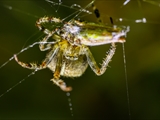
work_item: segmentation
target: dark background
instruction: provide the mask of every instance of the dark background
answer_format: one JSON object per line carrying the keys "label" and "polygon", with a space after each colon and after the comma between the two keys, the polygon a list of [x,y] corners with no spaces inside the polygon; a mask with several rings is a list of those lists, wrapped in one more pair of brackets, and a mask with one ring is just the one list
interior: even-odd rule
{"label": "dark background", "polygon": [[[84,75],[78,78],[62,78],[67,84],[72,86],[73,90],[70,97],[72,101],[74,117],[71,117],[68,102],[68,98],[65,92],[61,91],[57,86],[53,85],[50,81],[52,77],[52,72],[47,69],[40,71],[28,78],[9,92],[0,98],[0,119],[52,119],[56,120],[63,119],[103,119],[101,118],[110,119],[129,119],[128,98],[130,103],[131,119],[160,119],[160,40],[160,7],[158,7],[159,1],[155,0],[155,4],[148,3],[140,0],[138,4],[137,0],[133,0],[125,6],[121,7],[124,1],[125,0],[97,0],[96,5],[100,10],[104,23],[110,24],[109,17],[113,17],[114,24],[121,25],[130,26],[130,32],[128,33],[125,45],[125,55],[127,63],[127,75],[129,91],[129,99],[127,96],[125,73],[123,58],[123,50],[121,44],[117,44],[117,51],[104,75],[100,76],[96,76],[94,72],[89,68],[87,70]],[[20,51],[23,46],[27,46],[42,39],[42,33],[34,26],[37,19],[46,15],[64,18],[77,10],[58,6],[51,5],[44,1],[25,0],[9,1],[5,0],[0,2],[0,64],[1,65],[7,61],[12,55]],[[7,65],[0,69],[0,94],[3,94],[5,91],[13,86],[33,71],[25,69],[20,66],[13,60],[6,64]],[[18,55],[19,59],[26,62],[41,62],[45,57],[46,52],[39,51],[38,45]],[[104,46],[91,47],[91,50],[98,64],[101,63],[102,59],[109,47],[109,45],[102,45]],[[67,0],[63,0],[62,5],[70,6],[73,4],[78,4],[83,7],[90,3],[90,0],[73,1]],[[88,21],[96,22],[96,19],[94,15],[89,15],[83,12],[81,19]],[[135,23],[134,20],[143,18],[144,16],[147,20],[147,23]],[[116,22],[117,18],[126,18],[126,21],[120,22]],[[13,7],[12,11],[3,6],[8,5]],[[89,7],[88,10],[93,11]],[[54,11],[58,9],[57,13]],[[37,31],[38,33],[34,35]]]}

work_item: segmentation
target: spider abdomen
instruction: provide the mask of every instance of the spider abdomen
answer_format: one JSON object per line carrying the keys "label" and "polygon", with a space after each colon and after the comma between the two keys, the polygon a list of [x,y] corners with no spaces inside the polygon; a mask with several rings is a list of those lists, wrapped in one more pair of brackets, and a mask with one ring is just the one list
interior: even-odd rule
{"label": "spider abdomen", "polygon": [[[70,77],[78,77],[82,75],[84,73],[88,66],[88,63],[85,55],[82,55],[78,57],[78,60],[73,60],[67,59],[64,57],[62,64],[61,70],[60,73],[61,76]],[[57,60],[54,58],[51,62],[47,67],[52,71],[55,72]]]}

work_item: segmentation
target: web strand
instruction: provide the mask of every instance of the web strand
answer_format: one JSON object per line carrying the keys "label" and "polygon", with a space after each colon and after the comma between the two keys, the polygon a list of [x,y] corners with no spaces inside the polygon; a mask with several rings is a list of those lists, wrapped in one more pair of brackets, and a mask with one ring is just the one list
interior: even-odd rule
{"label": "web strand", "polygon": [[[75,11],[75,12],[68,15],[66,16],[68,17],[64,17],[61,19],[65,20],[69,18],[74,18],[78,17],[83,19],[84,18],[79,15],[83,12],[84,13],[86,13],[82,16],[86,16],[90,14],[90,13],[92,14],[93,13],[86,9],[89,7],[87,6],[84,8],[81,6],[77,4],[67,5],[61,3],[61,0],[59,0],[59,3],[53,2],[53,0],[44,0],[49,3],[54,7],[54,6],[58,6],[58,9],[57,7],[56,12],[60,12],[58,11],[63,7],[65,7],[69,9],[74,9]],[[122,17],[120,16],[116,17],[111,14],[112,18],[117,22],[121,22],[121,24],[126,23],[127,25],[130,24],[139,24],[139,26],[142,24],[160,24],[160,22],[152,20],[149,20],[147,17],[145,18],[142,13],[142,17],[138,18],[130,18],[123,16]],[[124,67],[126,86],[126,91],[128,112],[129,118],[130,120],[132,119],[134,114],[133,113],[130,108],[134,106],[130,106],[130,94],[128,81],[127,70],[128,70],[126,61],[125,48],[124,44],[122,44],[123,50]],[[8,11],[18,12],[22,14],[24,14],[30,17],[39,18],[39,16],[31,14],[22,10],[19,10],[9,5],[4,5],[2,6],[9,10]],[[29,77],[36,73],[37,71],[35,70],[29,74],[23,79],[8,89],[7,91],[0,95],[0,98],[3,97],[12,90],[27,79]],[[45,42],[47,43],[41,42],[34,42],[33,44],[28,46],[29,47],[24,48],[19,52],[15,53],[15,55],[19,55],[29,49],[36,45],[41,44],[46,44],[51,43],[49,44],[54,44],[54,42]],[[160,7],[160,3],[159,5],[158,1],[148,0],[139,0],[140,3],[143,3],[142,2],[146,4],[155,6],[156,7]],[[73,115],[73,105],[71,100],[70,93],[66,93],[68,100],[69,107],[71,114],[72,117]],[[131,5],[134,0],[123,0],[122,7],[118,6],[121,8],[123,7],[123,9],[129,5]],[[0,70],[1,69],[7,65],[8,63],[14,59],[14,56],[12,56],[5,62],[0,66]],[[132,39],[127,39],[127,44],[129,41],[131,45]],[[155,35],[153,35],[158,37],[157,33],[154,30]],[[138,11],[142,12],[143,8]],[[110,16],[108,15],[107,15],[107,11],[105,16]],[[131,26],[131,33],[133,29]],[[6,46],[3,48],[7,49],[8,45],[6,48]],[[152,31],[153,33],[153,28]],[[15,31],[10,31],[13,32]],[[139,7],[141,7],[140,5]],[[138,42],[137,44],[139,44]],[[97,82],[99,82],[98,80]],[[6,25],[7,27],[7,24]],[[152,40],[152,37],[151,38]]]}
{"label": "web strand", "polygon": [[24,78],[14,85],[7,90],[3,93],[0,95],[0,98],[4,96],[4,95],[8,93],[16,87],[23,82],[28,78],[36,73],[38,70],[37,69],[35,70],[29,74]]}
{"label": "web strand", "polygon": [[10,58],[8,59],[10,60],[8,60],[0,66],[0,70],[2,68],[12,60],[14,59],[14,55],[16,55],[17,56],[30,48],[31,48],[36,45],[39,44],[49,44],[47,43],[51,44],[55,44],[55,42],[37,42],[33,43],[34,44],[27,46],[29,47],[24,48],[19,52],[15,54]]}

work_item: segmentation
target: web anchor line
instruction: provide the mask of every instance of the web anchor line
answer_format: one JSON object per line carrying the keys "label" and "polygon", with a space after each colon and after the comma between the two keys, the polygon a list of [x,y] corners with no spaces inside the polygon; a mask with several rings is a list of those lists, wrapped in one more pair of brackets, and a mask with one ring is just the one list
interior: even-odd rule
{"label": "web anchor line", "polygon": [[13,89],[17,86],[23,82],[29,77],[35,74],[38,70],[39,69],[35,69],[34,71],[29,74],[24,78],[14,85],[7,90],[3,93],[0,95],[0,99],[2,97]]}

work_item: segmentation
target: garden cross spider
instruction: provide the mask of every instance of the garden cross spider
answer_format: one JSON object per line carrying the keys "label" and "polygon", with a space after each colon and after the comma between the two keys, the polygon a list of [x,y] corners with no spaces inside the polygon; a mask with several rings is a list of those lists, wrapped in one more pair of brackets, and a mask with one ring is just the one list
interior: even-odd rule
{"label": "garden cross spider", "polygon": [[[35,63],[26,63],[19,61],[16,55],[14,55],[14,57],[18,64],[25,68],[38,70],[46,68],[49,68],[54,73],[53,78],[51,81],[58,86],[64,91],[71,91],[73,87],[68,87],[63,80],[60,79],[60,76],[71,77],[78,77],[82,75],[88,67],[88,63],[91,68],[96,74],[97,75],[101,75],[106,71],[108,64],[111,60],[115,52],[116,48],[115,43],[124,43],[125,41],[126,34],[129,30],[128,31],[128,27],[122,26],[123,27],[118,27],[114,25],[110,26],[100,23],[101,20],[99,20],[99,23],[87,22],[73,19],[68,22],[64,22],[64,21],[58,18],[52,17],[42,17],[36,22],[36,26],[40,29],[39,30],[43,31],[46,35],[43,39],[42,42],[46,42],[45,43],[40,43],[39,47],[41,51],[44,51],[49,50],[49,51],[45,58],[40,65],[39,65]],[[104,59],[101,65],[101,68],[99,68],[88,46],[92,46],[103,45],[105,44],[111,44],[111,47]],[[98,19],[100,18],[100,14],[98,10],[92,2],[92,6],[95,14]],[[47,24],[53,24],[55,28],[54,30],[50,30],[46,27],[44,26]],[[51,38],[55,41],[55,44],[46,43]]]}

